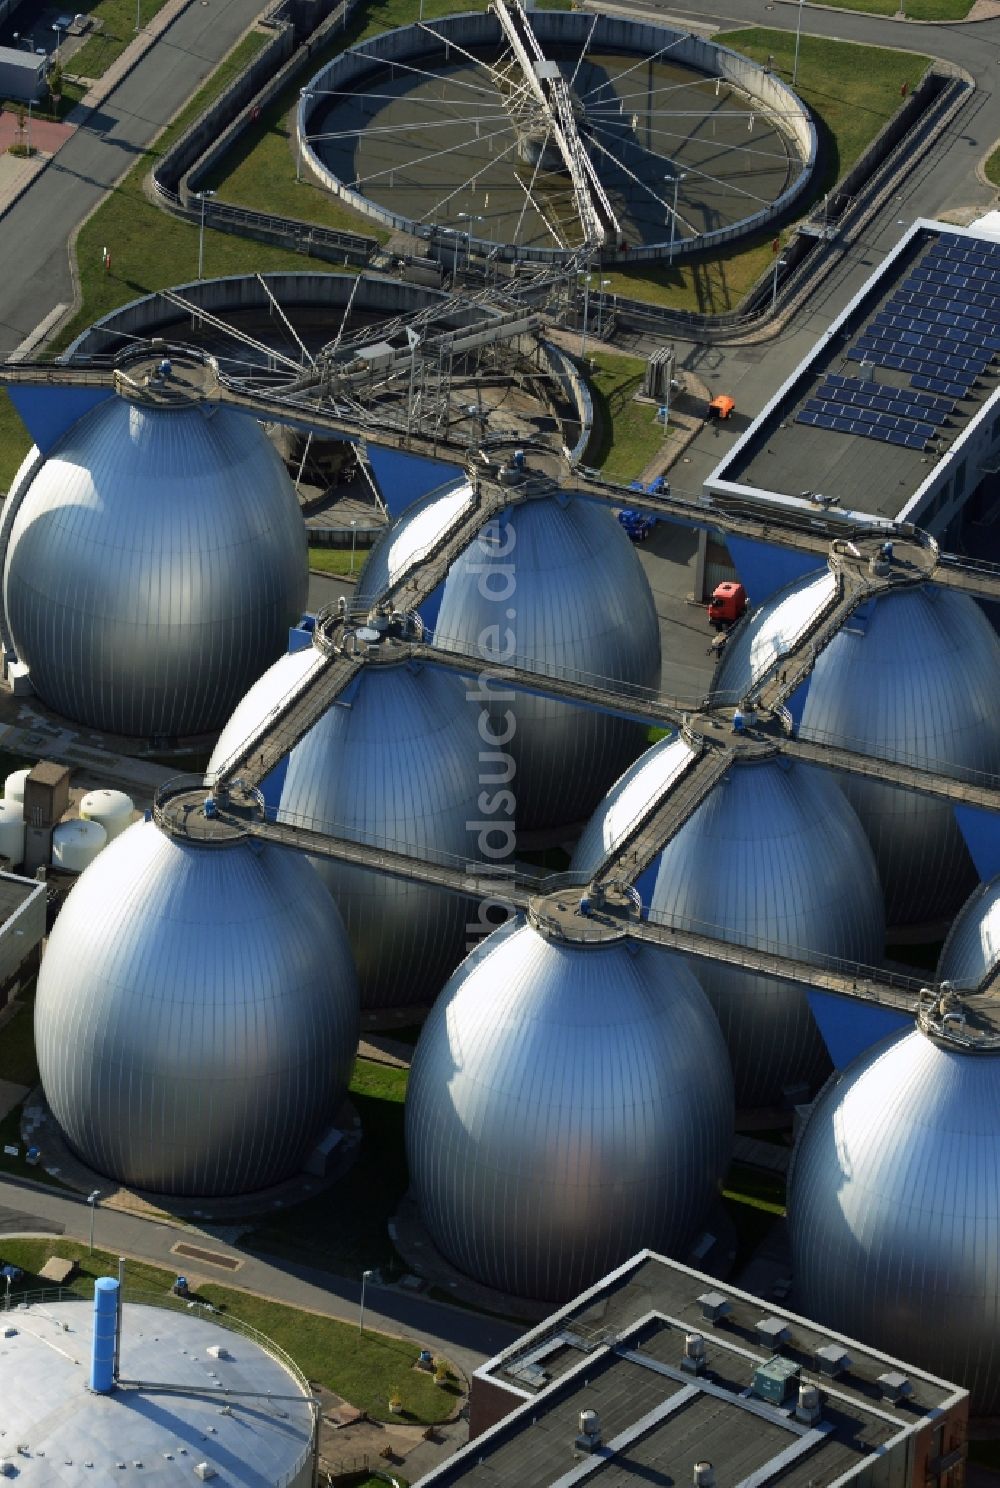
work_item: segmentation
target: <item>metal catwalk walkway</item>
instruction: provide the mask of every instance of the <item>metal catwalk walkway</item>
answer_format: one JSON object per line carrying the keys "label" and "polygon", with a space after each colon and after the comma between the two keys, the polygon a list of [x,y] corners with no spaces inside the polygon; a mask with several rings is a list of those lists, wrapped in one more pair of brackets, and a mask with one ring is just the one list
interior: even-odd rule
{"label": "metal catwalk walkway", "polygon": [[409,855],[397,845],[356,842],[314,823],[275,820],[264,809],[258,793],[238,788],[227,798],[216,802],[213,815],[205,816],[205,788],[168,784],[158,794],[153,817],[165,832],[195,842],[221,845],[247,837],[374,871],[401,880],[431,886],[466,897],[501,898],[513,909],[527,913],[542,932],[570,943],[596,944],[630,937],[697,959],[725,963],[783,981],[881,1005],[909,1014],[915,1012],[926,982],[833,958],[794,957],[786,953],[736,944],[712,934],[709,927],[670,927],[639,918],[634,896],[610,883],[604,891],[593,891],[587,912],[581,906],[586,875],[561,874],[542,876],[520,871],[500,877],[476,865]]}
{"label": "metal catwalk walkway", "polygon": [[[164,349],[141,343],[119,358],[95,358],[73,364],[22,361],[0,363],[0,385],[103,386],[135,401],[156,406],[175,406],[182,401],[226,404],[264,420],[434,457],[451,447],[465,460],[471,455],[467,444],[454,445],[438,430],[428,434],[408,428],[406,411],[322,401],[329,393],[320,368],[317,388],[297,388],[297,381],[314,381],[314,373],[290,375],[287,389],[250,389],[220,375],[212,360],[194,348],[169,347],[175,371],[170,383],[145,382],[162,360]],[[858,529],[844,518],[821,513],[813,516],[693,493],[638,493],[567,468],[557,480],[528,474],[526,497],[564,488],[617,508],[624,506],[699,526],[708,525],[758,541],[828,557],[831,543],[849,538],[858,546],[891,538],[901,556],[896,563],[915,563],[924,578],[982,599],[1000,601],[1000,567],[940,553],[933,537],[910,528],[894,529],[887,523]],[[468,331],[471,338],[508,336],[521,333],[521,320],[514,311],[495,325]],[[499,478],[479,460],[471,471],[474,484],[486,486]],[[502,486],[510,499],[514,485]],[[486,505],[493,510],[495,497],[489,496]]]}

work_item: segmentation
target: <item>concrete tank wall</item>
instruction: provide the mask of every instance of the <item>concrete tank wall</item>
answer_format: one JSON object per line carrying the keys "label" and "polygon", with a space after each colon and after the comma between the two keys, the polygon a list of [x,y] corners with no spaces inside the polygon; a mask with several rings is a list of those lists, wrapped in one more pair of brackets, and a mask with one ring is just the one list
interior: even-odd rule
{"label": "concrete tank wall", "polygon": [[[671,61],[712,76],[721,75],[730,85],[744,93],[771,123],[793,142],[803,164],[795,180],[774,202],[738,223],[676,243],[675,258],[733,241],[782,217],[809,184],[818,151],[816,127],[802,102],[780,79],[743,56],[698,37],[666,27],[604,14],[595,17],[588,13],[532,11],[532,25],[543,47],[548,39],[583,47],[592,31],[594,45],[651,56],[669,48]],[[431,50],[425,35],[412,26],[393,30],[342,53],[314,76],[299,103],[296,125],[303,167],[320,184],[353,209],[383,225],[424,239],[444,252],[454,235],[395,213],[344,185],[321,161],[308,142],[310,120],[317,105],[311,94],[356,87],[367,74],[393,61],[408,61]],[[435,34],[466,49],[498,43],[499,25],[490,12],[457,15],[435,22]],[[565,250],[504,244],[499,250],[503,258],[524,261],[561,262],[567,255]],[[627,253],[602,252],[602,262],[637,262],[663,258],[666,244],[630,247]],[[472,237],[471,242],[479,251],[496,250],[497,246]]]}

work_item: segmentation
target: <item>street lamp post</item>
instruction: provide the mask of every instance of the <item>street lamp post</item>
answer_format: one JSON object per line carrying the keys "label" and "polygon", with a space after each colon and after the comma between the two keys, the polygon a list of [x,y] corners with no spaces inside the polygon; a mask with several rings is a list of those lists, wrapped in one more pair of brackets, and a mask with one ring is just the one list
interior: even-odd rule
{"label": "street lamp post", "polygon": [[[302,141],[305,123],[305,115],[303,110],[301,117],[301,124],[297,132],[296,183],[302,183]],[[303,102],[312,97],[311,90],[303,87],[300,91],[300,98]]]}
{"label": "street lamp post", "polygon": [[366,1283],[375,1273],[371,1270],[364,1270],[362,1274],[361,1301],[360,1305],[359,1332],[363,1332],[365,1301],[365,1295]]}
{"label": "street lamp post", "polygon": [[136,9],[135,32],[138,33],[141,28],[141,0],[136,0]]}
{"label": "street lamp post", "polygon": [[680,183],[686,176],[686,172],[675,172],[672,177],[666,177],[668,181],[673,180],[674,193],[671,220],[671,229],[669,249],[669,264],[673,263],[678,207],[678,196]]}
{"label": "street lamp post", "polygon": [[776,258],[774,266],[772,296],[772,314],[776,306],[778,282],[778,275],[779,269],[787,264],[786,260],[782,258]]}
{"label": "street lamp post", "polygon": [[603,324],[603,308],[604,304],[605,290],[611,282],[610,278],[601,278],[599,285],[597,337],[601,339]]}
{"label": "street lamp post", "polygon": [[201,203],[201,209],[199,239],[198,268],[197,278],[200,282],[203,278],[204,256],[204,242],[206,215],[206,202],[216,194],[214,190],[205,190],[195,194]]}
{"label": "street lamp post", "polygon": [[89,1253],[93,1254],[94,1244],[94,1226],[96,1209],[97,1203],[101,1196],[100,1191],[94,1189],[87,1198],[86,1202],[91,1209],[90,1220]]}
{"label": "street lamp post", "polygon": [[796,84],[799,55],[803,6],[803,0],[799,0],[797,11],[797,21],[794,54],[792,77],[791,81],[793,88]]}
{"label": "street lamp post", "polygon": [[56,43],[55,56],[57,63],[59,60],[59,56],[61,44],[61,40],[63,28],[57,23],[52,23],[52,29],[56,34],[57,39]]}
{"label": "street lamp post", "polygon": [[352,530],[352,544],[351,561],[350,576],[354,576],[356,545],[356,534],[357,522],[356,519],[350,521],[350,526]]}
{"label": "street lamp post", "polygon": [[30,52],[34,55],[34,40],[17,32],[12,32],[12,39],[21,44]]}
{"label": "street lamp post", "polygon": [[28,159],[32,156],[31,135],[32,109],[34,100],[30,99],[28,101],[26,146]]}

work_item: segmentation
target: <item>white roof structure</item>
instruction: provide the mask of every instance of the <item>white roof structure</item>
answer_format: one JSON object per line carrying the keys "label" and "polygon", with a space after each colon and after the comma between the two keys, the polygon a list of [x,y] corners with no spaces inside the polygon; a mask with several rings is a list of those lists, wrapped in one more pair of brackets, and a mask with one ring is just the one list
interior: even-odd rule
{"label": "white roof structure", "polygon": [[106,1396],[88,1388],[93,1329],[93,1307],[83,1299],[30,1302],[0,1316],[0,1477],[14,1468],[22,1488],[102,1488],[140,1483],[162,1488],[214,1480],[228,1488],[296,1488],[311,1481],[313,1409],[302,1374],[251,1339],[194,1313],[127,1301],[122,1309],[121,1382]]}

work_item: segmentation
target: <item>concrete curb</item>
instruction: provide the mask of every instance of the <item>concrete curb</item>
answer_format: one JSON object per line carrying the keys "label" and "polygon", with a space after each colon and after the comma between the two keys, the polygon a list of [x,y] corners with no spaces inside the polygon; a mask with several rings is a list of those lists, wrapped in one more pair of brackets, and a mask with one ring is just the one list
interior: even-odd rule
{"label": "concrete curb", "polygon": [[[870,17],[877,20],[916,26],[939,27],[959,27],[997,20],[1000,16],[1000,10],[994,15],[968,16],[959,20],[921,20],[897,13],[885,14],[870,12],[846,6],[827,5],[816,0],[801,0],[803,8],[817,11],[838,13],[850,16]],[[775,0],[774,3],[788,5],[798,9],[800,4],[800,0]]]}

